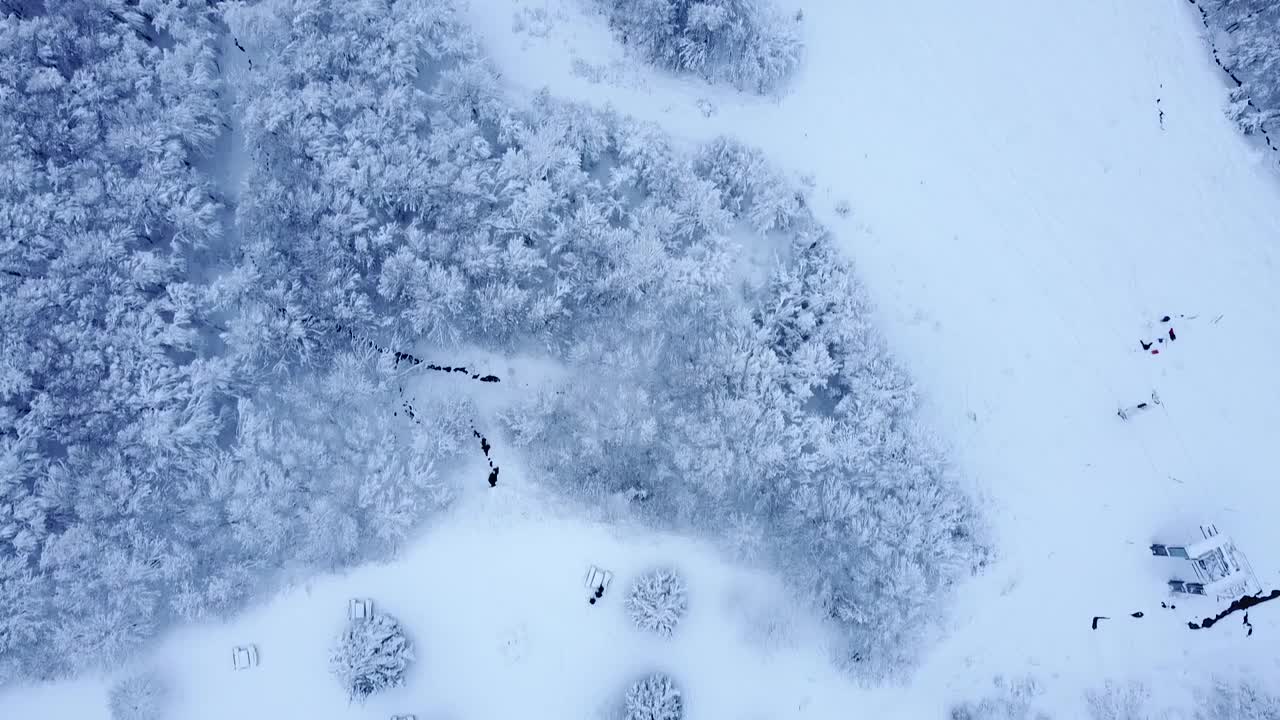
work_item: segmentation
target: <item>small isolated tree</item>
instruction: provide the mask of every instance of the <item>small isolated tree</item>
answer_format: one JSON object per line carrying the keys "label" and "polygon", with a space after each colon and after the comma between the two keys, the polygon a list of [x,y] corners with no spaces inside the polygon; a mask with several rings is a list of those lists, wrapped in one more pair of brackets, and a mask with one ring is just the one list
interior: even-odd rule
{"label": "small isolated tree", "polygon": [[362,702],[379,690],[402,685],[407,667],[413,656],[411,645],[398,621],[389,615],[376,614],[367,619],[353,620],[342,633],[331,655],[332,668],[352,700]]}
{"label": "small isolated tree", "polygon": [[643,630],[652,631],[664,636],[670,636],[687,610],[687,591],[683,580],[674,570],[660,569],[645,574],[637,580],[625,602],[625,606],[637,627]]}
{"label": "small isolated tree", "polygon": [[154,673],[149,672],[132,676],[121,680],[112,687],[109,694],[109,706],[112,720],[159,720],[162,716],[162,712],[165,696],[164,689],[159,679]]}
{"label": "small isolated tree", "polygon": [[655,673],[638,681],[628,690],[625,701],[625,720],[683,720],[683,701],[681,691],[669,677],[660,673]]}

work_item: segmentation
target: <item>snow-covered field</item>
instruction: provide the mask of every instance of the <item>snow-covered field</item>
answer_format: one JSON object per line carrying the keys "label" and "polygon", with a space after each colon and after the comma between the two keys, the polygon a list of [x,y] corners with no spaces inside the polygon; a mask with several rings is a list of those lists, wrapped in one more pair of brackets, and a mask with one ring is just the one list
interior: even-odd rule
{"label": "snow-covered field", "polygon": [[[1280,605],[1255,609],[1253,638],[1233,618],[1210,630],[1189,632],[1186,621],[1216,613],[1219,603],[1177,600],[1178,610],[1161,610],[1167,571],[1145,548],[1152,541],[1192,540],[1197,523],[1214,522],[1248,553],[1264,588],[1280,587],[1280,545],[1272,515],[1280,502],[1271,461],[1280,414],[1280,376],[1273,371],[1280,329],[1280,284],[1275,282],[1280,201],[1270,158],[1240,137],[1221,112],[1227,90],[1203,43],[1194,10],[1180,0],[1121,0],[864,3],[793,1],[787,8],[803,9],[808,58],[793,88],[781,99],[760,99],[657,73],[629,58],[580,0],[473,0],[470,17],[509,86],[619,108],[693,140],[734,134],[815,185],[811,199],[858,263],[896,353],[914,372],[926,401],[924,421],[947,443],[994,525],[998,557],[987,573],[962,587],[953,619],[918,671],[887,690],[860,690],[827,667],[819,626],[789,609],[773,581],[731,566],[690,541],[589,523],[544,497],[505,458],[501,491],[466,497],[448,524],[430,531],[393,563],[314,580],[222,626],[189,628],[168,636],[152,659],[174,683],[174,718],[372,718],[413,711],[421,718],[586,717],[616,701],[629,679],[649,669],[669,669],[687,686],[689,717],[941,717],[947,703],[985,693],[996,675],[1037,677],[1056,716],[1083,717],[1083,691],[1111,680],[1141,679],[1153,692],[1152,718],[1213,673],[1276,676]],[[406,687],[349,707],[327,672],[327,653],[351,595],[370,595],[419,638],[419,659]],[[636,573],[670,560],[686,571],[693,596],[687,630],[668,642],[636,635],[620,610],[621,594]],[[105,680],[87,678],[63,685],[15,690],[0,697],[0,717],[107,718]],[[593,561],[618,571],[614,593],[601,608],[586,605],[579,575]],[[1156,357],[1137,346],[1165,314],[1174,315],[1178,340]],[[230,647],[256,641],[263,665],[250,673],[231,672]],[[1114,412],[1154,391],[1164,406],[1122,422]],[[853,207],[848,219],[833,210],[842,199]],[[1095,632],[1088,625],[1095,614],[1111,617]]]}

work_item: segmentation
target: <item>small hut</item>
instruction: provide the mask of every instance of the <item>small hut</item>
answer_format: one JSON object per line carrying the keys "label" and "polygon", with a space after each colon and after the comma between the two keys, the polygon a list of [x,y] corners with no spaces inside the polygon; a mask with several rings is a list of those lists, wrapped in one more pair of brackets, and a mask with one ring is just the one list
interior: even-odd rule
{"label": "small hut", "polygon": [[1220,533],[1214,525],[1199,526],[1203,539],[1186,545],[1157,543],[1149,546],[1153,555],[1179,560],[1173,567],[1168,585],[1171,591],[1176,593],[1207,596],[1218,600],[1233,599],[1260,591],[1260,586],[1247,559],[1228,536]]}

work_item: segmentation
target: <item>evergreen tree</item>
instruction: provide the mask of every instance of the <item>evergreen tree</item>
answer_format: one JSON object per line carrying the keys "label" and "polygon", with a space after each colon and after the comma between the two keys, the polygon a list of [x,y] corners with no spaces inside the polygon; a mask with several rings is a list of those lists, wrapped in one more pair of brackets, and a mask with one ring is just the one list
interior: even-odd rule
{"label": "evergreen tree", "polygon": [[625,710],[626,720],[682,720],[684,713],[682,692],[668,675],[655,673],[635,682],[629,689],[625,698]]}
{"label": "evergreen tree", "polygon": [[782,84],[799,63],[802,48],[796,20],[784,18],[765,0],[600,0],[609,16],[610,22],[625,43],[636,48],[650,61],[670,69],[694,73],[712,81],[726,81],[740,89],[760,93],[772,92]]}
{"label": "evergreen tree", "polygon": [[645,573],[636,581],[626,599],[625,606],[635,625],[640,629],[657,633],[663,636],[670,636],[686,612],[688,605],[687,591],[683,579],[675,572],[666,568]]}
{"label": "evergreen tree", "polygon": [[165,693],[160,680],[154,673],[145,673],[125,678],[115,684],[111,689],[109,696],[109,704],[112,720],[160,720],[164,717]]}
{"label": "evergreen tree", "polygon": [[331,654],[331,668],[352,700],[362,702],[376,692],[404,684],[407,666],[414,658],[410,643],[399,623],[389,615],[376,614],[371,617],[351,621],[341,635]]}

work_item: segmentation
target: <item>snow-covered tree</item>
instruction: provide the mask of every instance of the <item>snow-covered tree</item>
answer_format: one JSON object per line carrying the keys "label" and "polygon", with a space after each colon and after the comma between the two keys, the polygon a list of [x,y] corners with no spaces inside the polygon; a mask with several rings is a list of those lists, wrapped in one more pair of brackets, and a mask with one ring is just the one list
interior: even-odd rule
{"label": "snow-covered tree", "polygon": [[655,632],[663,636],[670,636],[687,611],[688,603],[687,589],[681,576],[672,569],[659,569],[644,574],[636,580],[625,601],[626,608],[636,626],[643,630]]}
{"label": "snow-covered tree", "polygon": [[1269,128],[1272,120],[1280,113],[1280,109],[1274,109],[1264,110],[1257,106],[1242,85],[1230,90],[1229,101],[1226,112],[1227,116],[1233,121],[1244,135],[1252,136],[1260,133]]}
{"label": "snow-covered tree", "polygon": [[156,673],[148,672],[123,679],[112,686],[109,696],[109,704],[112,720],[160,720],[164,717],[165,689]]}
{"label": "snow-covered tree", "polygon": [[1229,681],[1219,677],[1208,690],[1198,694],[1199,704],[1195,716],[1196,720],[1216,720],[1220,718],[1231,718],[1235,720],[1275,720],[1280,717],[1280,696],[1266,692],[1260,685],[1253,681],[1243,680]]}
{"label": "snow-covered tree", "polygon": [[1280,7],[1268,0],[1203,0],[1199,4],[1212,31],[1210,37],[1216,56],[1238,85],[1232,89],[1227,113],[1247,135],[1270,130],[1280,110],[1280,81],[1276,72],[1280,65]]}
{"label": "snow-covered tree", "polygon": [[655,673],[636,681],[627,691],[624,704],[626,720],[682,720],[684,713],[682,692],[670,677],[661,673]]}
{"label": "snow-covered tree", "polygon": [[766,0],[600,0],[613,26],[623,42],[638,49],[648,60],[666,68],[694,73],[712,81],[726,81],[740,89],[760,93],[772,92],[781,85],[799,63],[802,51],[797,18],[785,18]]}
{"label": "snow-covered tree", "polygon": [[397,620],[387,614],[376,614],[368,618],[351,621],[341,634],[331,654],[331,668],[352,700],[362,702],[376,692],[403,684],[408,665],[414,658],[410,642]]}
{"label": "snow-covered tree", "polygon": [[1087,690],[1085,694],[1086,703],[1092,720],[1154,720],[1165,717],[1165,713],[1158,712],[1150,707],[1151,692],[1145,683],[1136,680],[1126,681],[1118,681],[1108,680],[1100,687]]}

